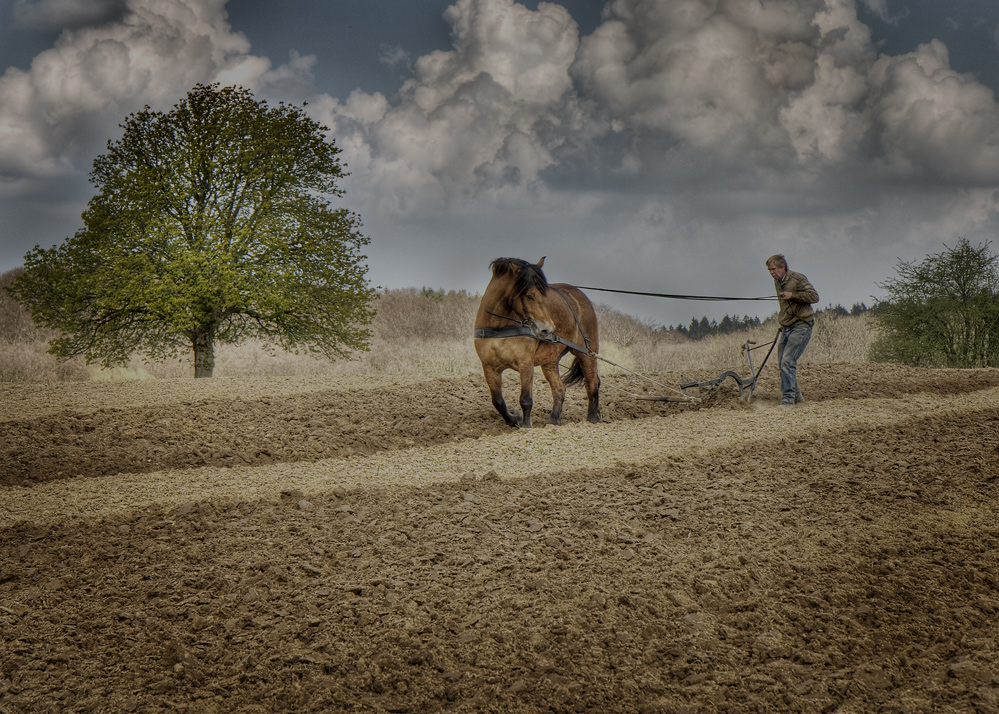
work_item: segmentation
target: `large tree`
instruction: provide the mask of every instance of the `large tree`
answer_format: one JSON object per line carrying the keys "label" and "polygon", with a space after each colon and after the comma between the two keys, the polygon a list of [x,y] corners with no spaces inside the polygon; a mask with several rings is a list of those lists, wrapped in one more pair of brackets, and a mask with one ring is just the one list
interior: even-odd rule
{"label": "large tree", "polygon": [[253,336],[285,349],[304,349],[338,359],[369,345],[372,291],[367,285],[360,217],[331,203],[344,194],[337,181],[346,175],[328,131],[297,106],[256,101],[247,89],[198,84],[166,114],[146,108],[126,117],[123,136],[94,161],[90,181],[99,189],[83,215],[84,227],[58,247],[33,249],[25,258],[25,271],[10,289],[37,321],[62,332],[49,349],[60,357],[82,356],[107,367],[125,362],[135,352],[157,360],[193,350],[195,377],[212,377],[215,345]]}
{"label": "large tree", "polygon": [[885,300],[878,302],[871,311],[881,331],[871,348],[872,359],[928,367],[974,367],[999,366],[999,257],[991,253],[988,243],[973,246],[963,237],[954,247],[927,257],[920,263],[899,261],[896,277],[878,285],[886,292]]}

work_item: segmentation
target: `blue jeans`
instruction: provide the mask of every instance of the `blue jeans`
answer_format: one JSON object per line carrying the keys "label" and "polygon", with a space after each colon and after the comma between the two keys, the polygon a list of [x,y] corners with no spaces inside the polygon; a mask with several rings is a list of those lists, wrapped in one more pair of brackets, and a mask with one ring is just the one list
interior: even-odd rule
{"label": "blue jeans", "polygon": [[803,353],[810,339],[812,331],[812,326],[806,323],[799,322],[791,327],[782,330],[778,342],[778,358],[780,367],[782,402],[790,402],[803,401],[796,374],[797,362]]}

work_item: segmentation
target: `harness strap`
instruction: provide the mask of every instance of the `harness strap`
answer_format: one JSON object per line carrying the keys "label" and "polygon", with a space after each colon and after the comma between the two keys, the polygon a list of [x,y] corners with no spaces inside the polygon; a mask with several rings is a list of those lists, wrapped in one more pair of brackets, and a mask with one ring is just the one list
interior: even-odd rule
{"label": "harness strap", "polygon": [[541,337],[532,327],[524,325],[518,325],[501,328],[474,327],[474,338],[497,338],[520,337],[531,337],[539,341],[562,344],[567,347],[585,354],[593,354],[588,346],[582,346],[553,334],[548,337]]}
{"label": "harness strap", "polygon": [[589,340],[584,331],[574,308],[566,296],[557,288],[553,285],[549,286],[563,299],[570,310],[585,345],[585,349],[579,348],[578,345],[572,345],[564,340],[559,339],[559,341],[572,347],[588,353],[590,352],[589,344]]}
{"label": "harness strap", "polygon": [[587,340],[587,346],[582,346],[560,337],[554,334],[552,334],[550,338],[535,337],[540,341],[544,341],[562,344],[569,348],[582,353],[596,356],[597,355],[590,350]]}
{"label": "harness strap", "polygon": [[529,326],[523,325],[517,325],[500,328],[474,327],[474,338],[496,338],[519,337],[534,337],[535,335]]}

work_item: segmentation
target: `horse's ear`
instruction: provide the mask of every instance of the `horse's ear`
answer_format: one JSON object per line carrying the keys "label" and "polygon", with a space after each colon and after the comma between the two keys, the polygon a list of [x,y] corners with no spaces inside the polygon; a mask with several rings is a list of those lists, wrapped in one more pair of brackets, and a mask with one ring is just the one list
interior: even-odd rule
{"label": "horse's ear", "polygon": [[537,267],[542,268],[546,257],[547,256],[543,256],[537,264]]}

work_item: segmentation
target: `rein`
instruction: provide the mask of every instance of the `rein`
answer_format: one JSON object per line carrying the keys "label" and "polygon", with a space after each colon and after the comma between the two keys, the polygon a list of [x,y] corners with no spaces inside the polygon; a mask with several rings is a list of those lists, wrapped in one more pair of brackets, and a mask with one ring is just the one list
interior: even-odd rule
{"label": "rein", "polygon": [[[679,397],[661,397],[654,400],[694,403],[698,403],[702,400],[697,397],[690,397],[683,392],[667,385],[661,384],[647,376],[625,367],[599,355],[590,348],[589,340],[582,327],[575,309],[563,292],[550,285],[568,306],[584,343],[580,345],[561,337],[554,333],[543,335],[523,304],[525,318],[521,319],[486,311],[491,316],[516,323],[517,325],[503,328],[474,327],[474,338],[531,337],[542,342],[557,343],[577,352],[588,355],[668,390],[678,393]],[[749,297],[707,296],[686,295],[620,290],[582,286],[575,286],[577,289],[645,296],[698,301],[770,301],[777,300],[777,296]],[[642,399],[648,398],[619,389],[630,396]],[[753,377],[753,389],[759,374]]]}
{"label": "rein", "polygon": [[[582,328],[575,310],[564,294],[556,288],[552,288],[564,299],[570,310],[585,344],[580,345],[552,333],[546,336],[540,335],[537,326],[527,313],[525,304],[524,311],[527,317],[523,320],[485,310],[491,316],[517,323],[513,326],[501,328],[474,327],[474,338],[531,337],[539,341],[562,345],[568,348],[593,357],[658,386],[677,393],[682,396],[669,398],[670,401],[700,402],[699,398],[691,397],[672,387],[660,383],[648,377],[593,352],[589,345],[589,340]],[[640,396],[625,392],[631,396],[641,398]]]}
{"label": "rein", "polygon": [[[508,320],[516,323],[519,325],[525,325],[529,324],[530,318],[528,317],[522,320],[517,318],[492,312],[493,311],[485,310],[486,313],[492,316],[502,319]],[[488,328],[475,328],[478,329],[490,329]]]}
{"label": "rein", "polygon": [[564,293],[553,286],[548,286],[561,297],[568,307],[584,343],[583,347],[553,334],[547,337],[539,335],[536,324],[527,311],[526,304],[522,306],[525,317],[521,319],[484,310],[491,316],[517,323],[515,327],[495,328],[474,327],[474,334],[475,338],[497,338],[527,336],[543,341],[562,344],[578,351],[588,354],[596,354],[591,351],[589,340],[584,331],[575,309]]}
{"label": "rein", "polygon": [[589,290],[634,295],[655,297],[684,300],[701,301],[773,301],[779,299],[775,296],[747,297],[711,296],[685,295],[634,291],[602,288],[581,286],[575,286],[581,290]]}
{"label": "rein", "polygon": [[[542,341],[553,341],[541,335],[537,325],[529,313],[523,296],[521,296],[521,307],[524,317],[520,319],[486,310],[487,314],[497,318],[514,322],[516,326],[501,328],[474,327],[474,338],[532,337]],[[574,319],[576,313],[573,311]]]}

